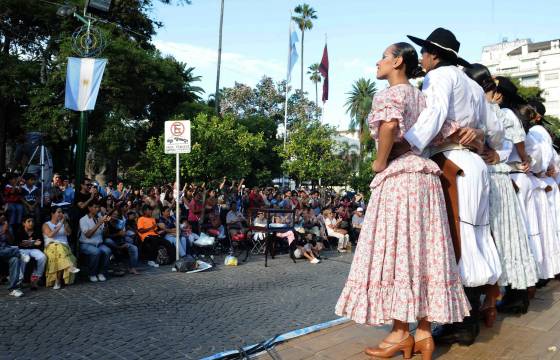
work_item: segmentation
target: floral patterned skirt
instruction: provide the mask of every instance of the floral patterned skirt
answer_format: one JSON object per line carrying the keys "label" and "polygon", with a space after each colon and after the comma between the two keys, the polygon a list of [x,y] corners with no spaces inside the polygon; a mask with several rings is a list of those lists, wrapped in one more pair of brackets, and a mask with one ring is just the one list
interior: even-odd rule
{"label": "floral patterned skirt", "polygon": [[[423,171],[405,172],[401,163],[400,170],[392,172],[391,168],[399,168],[398,159],[383,172],[382,181],[374,181],[371,196],[347,281],[336,306],[335,314],[350,318],[356,322],[371,325],[384,325],[396,320],[411,323],[423,318],[438,323],[460,322],[469,315],[470,307],[461,283],[450,234],[444,198],[436,164],[425,166]],[[431,161],[414,156],[417,162]]]}
{"label": "floral patterned skirt", "polygon": [[63,271],[63,279],[65,284],[68,285],[74,283],[75,275],[69,271],[76,263],[76,259],[67,245],[54,242],[48,245],[44,252],[47,256],[46,277],[46,287],[50,287],[54,285],[56,280],[56,275],[58,271]]}

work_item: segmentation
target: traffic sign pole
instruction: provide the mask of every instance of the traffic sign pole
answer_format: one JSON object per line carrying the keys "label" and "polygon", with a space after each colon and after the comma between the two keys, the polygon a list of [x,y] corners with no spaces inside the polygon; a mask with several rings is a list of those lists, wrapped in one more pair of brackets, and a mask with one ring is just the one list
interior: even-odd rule
{"label": "traffic sign pole", "polygon": [[176,182],[175,180],[177,194],[176,199],[176,207],[175,211],[176,221],[176,260],[179,260],[180,256],[180,243],[181,239],[180,226],[180,202],[181,198],[180,189],[180,153],[190,153],[191,149],[191,144],[190,121],[182,120],[177,120],[173,121],[165,121],[164,144],[164,152],[167,154],[176,154]]}
{"label": "traffic sign pole", "polygon": [[[180,202],[179,204],[181,198],[180,193],[180,155],[178,152],[176,155],[176,189],[177,193],[176,204],[176,209],[175,213],[176,219],[176,260],[179,260],[180,254],[179,255],[180,246],[179,246],[181,238],[180,235]],[[188,241],[188,239],[185,240]]]}

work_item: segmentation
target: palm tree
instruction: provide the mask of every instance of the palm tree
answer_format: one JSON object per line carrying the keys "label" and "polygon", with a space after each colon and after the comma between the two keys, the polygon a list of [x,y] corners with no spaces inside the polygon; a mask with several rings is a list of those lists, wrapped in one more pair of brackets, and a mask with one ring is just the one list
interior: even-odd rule
{"label": "palm tree", "polygon": [[310,77],[309,79],[315,84],[316,100],[316,106],[318,106],[318,83],[321,82],[321,78],[319,70],[320,63],[315,63],[310,66],[309,67],[307,73]]}
{"label": "palm tree", "polygon": [[359,78],[353,85],[351,91],[347,93],[349,96],[345,105],[347,113],[351,115],[350,128],[353,132],[356,128],[359,130],[360,138],[360,154],[363,154],[364,146],[368,138],[368,131],[367,118],[371,109],[373,97],[376,91],[376,83],[370,80],[371,79]]}
{"label": "palm tree", "polygon": [[307,4],[304,4],[295,7],[294,12],[299,16],[293,16],[291,19],[297,23],[302,35],[301,42],[301,91],[303,94],[304,61],[304,38],[305,30],[310,30],[313,26],[312,20],[317,18],[315,10]]}

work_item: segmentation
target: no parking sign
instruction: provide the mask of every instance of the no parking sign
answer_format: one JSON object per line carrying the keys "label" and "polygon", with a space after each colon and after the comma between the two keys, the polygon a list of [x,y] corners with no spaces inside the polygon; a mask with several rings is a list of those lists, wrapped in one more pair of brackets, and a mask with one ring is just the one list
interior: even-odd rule
{"label": "no parking sign", "polygon": [[167,154],[172,154],[191,153],[191,128],[190,121],[186,120],[175,120],[173,121],[166,121],[165,124],[164,140],[165,140],[164,152]]}

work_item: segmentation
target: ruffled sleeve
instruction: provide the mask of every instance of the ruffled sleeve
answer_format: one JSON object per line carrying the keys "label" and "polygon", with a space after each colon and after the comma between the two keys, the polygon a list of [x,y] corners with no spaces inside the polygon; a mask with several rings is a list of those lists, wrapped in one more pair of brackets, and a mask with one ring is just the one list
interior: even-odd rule
{"label": "ruffled sleeve", "polygon": [[402,138],[404,134],[403,129],[404,129],[403,118],[404,110],[405,106],[404,101],[404,96],[399,96],[397,89],[389,88],[375,95],[373,99],[372,109],[368,116],[368,125],[373,139],[378,140],[378,133],[381,122],[388,122],[396,119],[399,123],[399,133],[398,137]]}

